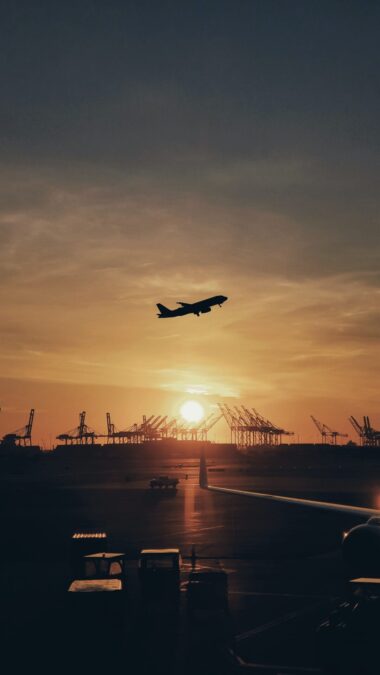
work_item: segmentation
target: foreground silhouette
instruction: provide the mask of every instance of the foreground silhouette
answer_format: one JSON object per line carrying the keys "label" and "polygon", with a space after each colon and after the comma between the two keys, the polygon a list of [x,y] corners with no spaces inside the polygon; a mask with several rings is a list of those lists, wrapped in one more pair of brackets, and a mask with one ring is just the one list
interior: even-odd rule
{"label": "foreground silhouette", "polygon": [[179,316],[183,316],[189,314],[194,314],[199,317],[200,314],[207,313],[211,311],[212,306],[218,305],[221,307],[222,305],[228,298],[222,295],[218,295],[193,303],[177,302],[180,306],[178,309],[171,310],[158,302],[157,306],[160,312],[157,316],[160,318],[167,318]]}

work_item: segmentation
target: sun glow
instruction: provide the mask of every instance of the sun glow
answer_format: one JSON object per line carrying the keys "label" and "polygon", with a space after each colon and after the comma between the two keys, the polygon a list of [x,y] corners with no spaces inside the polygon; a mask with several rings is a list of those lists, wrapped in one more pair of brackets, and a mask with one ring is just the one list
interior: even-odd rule
{"label": "sun glow", "polygon": [[181,406],[180,411],[182,417],[188,422],[194,422],[196,423],[201,421],[204,416],[204,410],[202,405],[196,401],[187,401]]}

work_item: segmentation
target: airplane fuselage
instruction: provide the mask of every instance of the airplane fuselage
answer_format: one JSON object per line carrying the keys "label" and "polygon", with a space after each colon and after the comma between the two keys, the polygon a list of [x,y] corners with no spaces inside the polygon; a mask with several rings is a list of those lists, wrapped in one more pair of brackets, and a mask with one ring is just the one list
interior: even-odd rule
{"label": "airplane fuselage", "polygon": [[218,295],[193,303],[189,303],[179,302],[180,307],[172,310],[161,304],[156,305],[161,313],[157,315],[160,318],[168,318],[193,314],[199,316],[201,314],[210,312],[212,307],[217,305],[221,306],[228,298],[222,295]]}

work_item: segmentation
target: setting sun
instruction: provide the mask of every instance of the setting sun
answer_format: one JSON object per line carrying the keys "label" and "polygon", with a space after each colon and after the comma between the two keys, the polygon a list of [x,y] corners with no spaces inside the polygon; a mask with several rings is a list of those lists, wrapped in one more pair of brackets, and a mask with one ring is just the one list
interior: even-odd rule
{"label": "setting sun", "polygon": [[188,422],[200,422],[204,416],[204,410],[202,405],[196,401],[186,401],[181,407],[180,411],[183,418]]}

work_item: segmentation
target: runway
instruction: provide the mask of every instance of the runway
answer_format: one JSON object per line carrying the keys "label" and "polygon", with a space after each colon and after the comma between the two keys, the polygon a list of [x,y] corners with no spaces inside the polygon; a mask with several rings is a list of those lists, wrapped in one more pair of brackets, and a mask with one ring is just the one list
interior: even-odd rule
{"label": "runway", "polygon": [[[323,512],[287,504],[249,499],[201,490],[198,484],[197,457],[177,468],[180,462],[125,463],[117,468],[70,466],[61,462],[31,469],[2,481],[2,531],[7,554],[3,562],[3,612],[2,630],[12,636],[28,631],[38,615],[41,626],[56,611],[70,575],[68,557],[70,537],[73,529],[96,528],[107,531],[110,550],[126,551],[128,558],[131,603],[138,603],[136,560],[141,547],[179,547],[184,558],[182,578],[183,604],[191,550],[195,547],[198,566],[222,566],[229,574],[231,621],[229,629],[233,635],[237,654],[241,662],[309,669],[320,668],[314,648],[314,629],[344,591],[340,551],[341,532],[362,520],[344,514]],[[218,485],[377,508],[379,498],[375,479],[370,476],[341,476],[339,472],[322,478],[306,471],[303,475],[250,475],[243,464],[213,464],[212,483]],[[178,475],[180,482],[178,492],[149,490],[148,483],[151,476],[165,473]],[[178,659],[183,658],[183,633],[178,650]]]}

